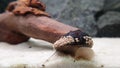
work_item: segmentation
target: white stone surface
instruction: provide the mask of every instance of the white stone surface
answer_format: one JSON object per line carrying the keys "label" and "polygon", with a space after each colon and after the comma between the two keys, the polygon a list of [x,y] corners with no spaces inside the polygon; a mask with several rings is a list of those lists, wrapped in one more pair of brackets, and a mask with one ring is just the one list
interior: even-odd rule
{"label": "white stone surface", "polygon": [[[45,67],[42,67],[42,65],[48,57],[49,57],[55,52],[52,48],[52,44],[45,42],[40,40],[32,39],[29,41],[28,42],[16,45],[11,45],[6,43],[0,42],[0,68],[120,68],[120,38],[94,38],[94,47],[92,49],[94,50],[95,54],[95,56],[91,61],[81,60],[74,62],[74,61],[71,57],[67,56],[58,56],[56,53],[45,65]],[[33,48],[30,48],[31,47]]]}

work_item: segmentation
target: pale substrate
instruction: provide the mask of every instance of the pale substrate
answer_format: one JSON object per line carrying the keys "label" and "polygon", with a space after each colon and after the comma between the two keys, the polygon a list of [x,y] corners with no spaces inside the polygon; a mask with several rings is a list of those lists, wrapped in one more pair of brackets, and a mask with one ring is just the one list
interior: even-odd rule
{"label": "pale substrate", "polygon": [[91,61],[81,60],[74,62],[74,61],[71,57],[67,56],[58,56],[56,53],[45,65],[45,67],[42,67],[42,65],[48,57],[49,57],[55,52],[52,48],[52,44],[45,42],[40,40],[32,39],[28,42],[19,44],[17,45],[11,45],[6,43],[0,42],[0,68],[103,68],[101,67],[108,68],[120,68],[120,38],[94,38],[94,45],[92,49],[94,50],[95,54],[95,56]]}

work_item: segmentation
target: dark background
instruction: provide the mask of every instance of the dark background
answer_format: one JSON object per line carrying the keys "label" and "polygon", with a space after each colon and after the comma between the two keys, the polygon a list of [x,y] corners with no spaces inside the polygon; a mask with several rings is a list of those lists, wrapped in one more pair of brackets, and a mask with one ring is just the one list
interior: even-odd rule
{"label": "dark background", "polygon": [[[77,27],[83,30],[92,36],[99,37],[120,37],[120,0],[43,0],[41,1],[45,3],[47,7],[47,11],[53,18],[66,24],[70,24],[69,25]],[[16,0],[0,0],[0,13],[4,12],[5,9],[9,2],[14,1]]]}

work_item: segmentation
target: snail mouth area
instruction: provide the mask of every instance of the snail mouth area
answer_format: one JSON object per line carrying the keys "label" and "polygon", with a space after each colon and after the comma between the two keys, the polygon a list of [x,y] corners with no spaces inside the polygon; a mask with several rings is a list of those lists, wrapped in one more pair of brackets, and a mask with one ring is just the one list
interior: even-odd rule
{"label": "snail mouth area", "polygon": [[58,55],[63,56],[70,56],[76,60],[85,59],[85,60],[89,60],[93,57],[94,53],[92,49],[88,47],[82,47],[74,46],[76,47],[70,46],[64,46],[58,49]]}
{"label": "snail mouth area", "polygon": [[74,55],[77,50],[78,49],[81,47],[77,46],[73,46],[75,47],[71,46],[62,46],[56,49],[56,50],[60,52],[61,53],[66,54],[64,55],[69,55],[74,56]]}

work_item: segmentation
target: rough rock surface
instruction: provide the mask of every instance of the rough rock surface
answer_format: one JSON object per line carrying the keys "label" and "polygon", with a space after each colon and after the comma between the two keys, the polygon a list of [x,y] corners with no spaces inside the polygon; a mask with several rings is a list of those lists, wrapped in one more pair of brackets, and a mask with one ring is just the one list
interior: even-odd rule
{"label": "rough rock surface", "polygon": [[[119,26],[119,24],[115,22],[119,22],[115,20],[117,19],[116,18],[118,19],[120,11],[120,0],[40,0],[42,1],[46,4],[47,8],[47,12],[51,14],[53,18],[66,24],[68,24],[82,29],[86,32],[93,36],[99,36],[98,34],[100,34],[100,38],[101,37],[112,37],[113,32],[110,36],[106,35],[103,33],[105,29],[106,30],[109,31],[110,33],[109,29],[106,29],[106,27],[101,27],[101,25],[108,26],[112,21],[112,24],[108,27],[115,29],[113,30],[117,30],[116,33],[114,33],[116,35],[113,35],[113,36],[118,37],[120,32],[117,32],[118,30],[117,28],[113,27],[114,25],[118,24],[118,28]],[[0,0],[0,7],[1,7],[0,10],[2,9],[2,12],[4,7],[2,7],[2,6],[6,6],[7,2],[14,1],[12,0]],[[104,20],[104,15],[106,18],[106,15],[108,16],[107,19],[105,19]],[[113,12],[115,13],[111,13],[111,11]],[[105,24],[103,24],[103,20],[104,22]],[[103,31],[101,34],[101,30]],[[114,21],[111,20],[115,19],[114,20]],[[106,22],[104,21],[106,20],[107,21]],[[106,31],[104,32],[107,33]],[[102,25],[101,23],[102,21]],[[108,21],[109,20],[111,21]]]}
{"label": "rough rock surface", "polygon": [[118,37],[119,36],[120,38],[120,13],[118,12],[114,12],[116,11],[112,12],[114,11],[110,12],[108,12],[101,16],[98,21],[97,24],[99,29],[97,35],[98,37],[102,37],[102,35],[106,36],[107,37],[113,37],[111,36]]}
{"label": "rough rock surface", "polygon": [[[48,9],[47,10],[55,19],[64,23],[77,27],[82,29],[88,33],[93,36],[104,37],[102,36],[107,37],[120,37],[120,32],[118,28],[115,28],[120,26],[118,22],[119,22],[120,0],[58,0],[60,1],[56,0],[51,0],[53,1],[47,0],[41,0],[46,3]],[[117,12],[110,12],[112,11],[119,11]],[[95,16],[96,14],[97,16],[97,17]],[[95,19],[98,18],[98,20]],[[100,27],[103,26],[105,27]]]}
{"label": "rough rock surface", "polygon": [[53,1],[47,0],[41,0],[45,2],[48,8],[47,10],[51,15],[52,13],[53,17],[57,19],[57,20],[70,25],[78,27],[84,30],[91,35],[95,35],[97,31],[96,27],[96,23],[94,19],[94,15],[96,12],[101,10],[103,6],[104,2],[104,0],[58,0],[60,1],[56,0],[51,0]]}

